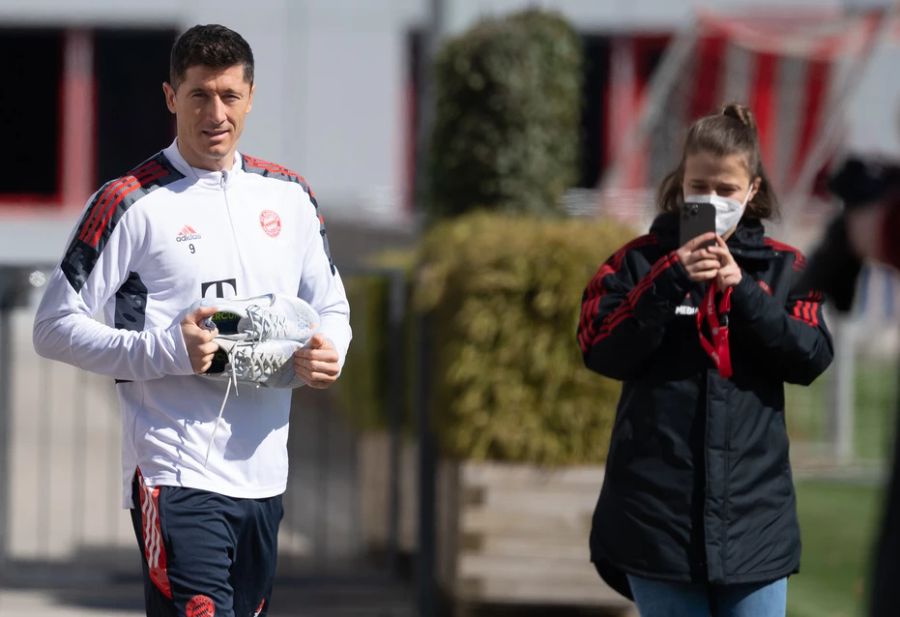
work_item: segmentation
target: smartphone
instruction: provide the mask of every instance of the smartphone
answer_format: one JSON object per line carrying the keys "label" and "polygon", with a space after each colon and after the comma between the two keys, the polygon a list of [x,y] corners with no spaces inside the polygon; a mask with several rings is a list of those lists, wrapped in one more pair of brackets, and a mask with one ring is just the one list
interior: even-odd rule
{"label": "smartphone", "polygon": [[[715,207],[709,203],[699,203],[687,202],[682,205],[680,215],[679,230],[680,246],[682,246],[691,239],[710,231],[715,231]],[[716,243],[713,239],[703,246],[709,246]]]}

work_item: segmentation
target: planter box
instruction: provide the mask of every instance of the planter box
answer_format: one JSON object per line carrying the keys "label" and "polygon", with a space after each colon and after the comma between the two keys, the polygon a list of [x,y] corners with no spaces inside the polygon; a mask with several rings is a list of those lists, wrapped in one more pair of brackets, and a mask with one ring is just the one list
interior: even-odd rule
{"label": "planter box", "polygon": [[[385,550],[389,544],[390,512],[390,488],[392,480],[390,473],[390,435],[384,431],[371,431],[360,434],[358,445],[358,465],[360,517],[363,542],[368,551],[379,552]],[[396,547],[401,553],[414,554],[417,544],[417,494],[418,448],[414,442],[404,440],[400,446],[399,477],[395,479],[398,483],[399,494]]]}
{"label": "planter box", "polygon": [[603,478],[603,466],[540,469],[535,466],[466,461],[462,462],[442,462],[439,469],[437,547],[438,551],[437,576],[443,591],[453,598],[460,614],[464,614],[467,606],[483,604],[595,606],[629,611],[632,604],[603,583],[589,560],[588,541],[593,510]]}

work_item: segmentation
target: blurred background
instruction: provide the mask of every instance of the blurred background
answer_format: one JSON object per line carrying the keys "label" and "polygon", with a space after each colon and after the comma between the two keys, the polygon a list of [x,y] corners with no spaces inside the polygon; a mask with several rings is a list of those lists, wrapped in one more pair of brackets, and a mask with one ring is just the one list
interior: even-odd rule
{"label": "blurred background", "polygon": [[[587,560],[587,524],[599,487],[617,388],[582,370],[574,336],[581,290],[596,267],[623,241],[645,231],[654,213],[653,193],[660,178],[677,163],[685,126],[728,100],[745,102],[757,116],[764,159],[784,208],[769,234],[808,251],[841,206],[825,189],[825,177],[849,152],[900,158],[900,25],[892,3],[874,0],[712,0],[692,3],[663,0],[193,0],[0,0],[0,45],[9,79],[0,91],[3,172],[0,176],[0,615],[142,615],[138,555],[126,511],[119,510],[119,422],[112,382],[35,356],[30,329],[39,293],[90,193],[172,142],[175,126],[162,98],[170,46],[179,32],[197,23],[222,23],[240,32],[255,50],[257,90],[239,150],[301,172],[315,191],[352,304],[354,340],[341,385],[328,393],[296,392],[291,428],[291,470],[273,615],[626,615],[631,608],[602,585]],[[829,314],[838,354],[830,370],[809,388],[788,387],[788,418],[804,546],[803,569],[788,588],[790,616],[862,616],[868,559],[897,407],[898,286],[895,274],[874,266],[865,269],[851,314]]]}

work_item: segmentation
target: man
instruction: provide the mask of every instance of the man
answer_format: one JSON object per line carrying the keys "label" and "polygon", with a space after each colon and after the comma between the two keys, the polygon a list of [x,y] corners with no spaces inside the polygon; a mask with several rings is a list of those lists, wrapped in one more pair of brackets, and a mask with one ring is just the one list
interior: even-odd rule
{"label": "man", "polygon": [[[809,286],[818,286],[832,299],[839,310],[847,311],[851,308],[859,274],[864,260],[879,261],[900,270],[900,244],[896,240],[900,227],[900,166],[890,162],[850,158],[830,181],[829,189],[844,202],[845,211],[830,224],[823,239],[811,257],[806,275]],[[900,588],[897,584],[900,573],[900,429],[894,435],[893,468],[887,483],[880,529],[874,543],[874,566],[871,573],[869,613],[872,617],[895,617],[900,614]]]}
{"label": "man", "polygon": [[[900,591],[897,584],[900,573],[900,428],[894,436],[893,468],[887,484],[880,530],[875,540],[870,602],[870,614],[874,617],[893,617],[900,614]],[[862,208],[847,212],[846,227],[848,242],[856,257],[880,261],[900,270],[900,245],[897,241],[897,235],[900,230],[900,194],[894,190],[887,198]],[[900,412],[896,418],[900,421]]]}
{"label": "man", "polygon": [[[220,25],[202,25],[185,31],[172,47],[169,82],[163,84],[166,105],[176,119],[176,141],[128,173],[100,188],[89,200],[38,309],[34,329],[34,347],[42,355],[115,378],[122,411],[124,504],[130,508],[143,558],[147,615],[225,616],[267,615],[275,564],[277,528],[282,515],[281,495],[286,488],[290,389],[244,387],[229,399],[225,382],[196,376],[211,369],[220,346],[207,320],[216,313],[215,299],[278,294],[307,301],[320,317],[317,333],[290,359],[297,381],[321,389],[337,380],[350,340],[349,309],[341,280],[329,256],[327,242],[312,193],[301,176],[277,165],[238,153],[237,146],[254,94],[252,49],[240,35]],[[91,319],[101,310],[105,324]]]}

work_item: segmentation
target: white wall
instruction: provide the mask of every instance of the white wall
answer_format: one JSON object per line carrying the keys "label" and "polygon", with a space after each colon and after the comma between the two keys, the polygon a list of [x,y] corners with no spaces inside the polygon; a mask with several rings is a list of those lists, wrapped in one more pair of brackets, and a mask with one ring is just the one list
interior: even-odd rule
{"label": "white wall", "polygon": [[[0,24],[7,26],[163,26],[181,30],[197,23],[220,22],[240,32],[252,45],[257,59],[257,95],[241,146],[246,152],[284,164],[306,176],[318,196],[327,217],[366,217],[371,210],[399,208],[405,180],[405,87],[408,79],[407,36],[412,28],[425,24],[432,0],[170,0],[3,0],[0,4]],[[695,3],[667,0],[445,0],[445,31],[453,35],[480,17],[533,6],[559,10],[582,30],[675,29],[688,22],[695,8],[758,10],[756,0],[707,0]],[[884,130],[900,96],[900,86],[893,77],[898,50],[879,61],[851,104],[858,121],[850,129],[855,142],[899,149],[896,129]],[[29,244],[30,253],[46,253],[55,259],[74,216],[70,211],[54,223],[42,217],[43,238],[37,247]],[[16,253],[10,231],[34,222],[17,216],[16,225],[0,225],[0,261]],[[837,0],[794,0],[776,5],[835,11],[845,4]],[[10,220],[0,209],[0,221]]]}

